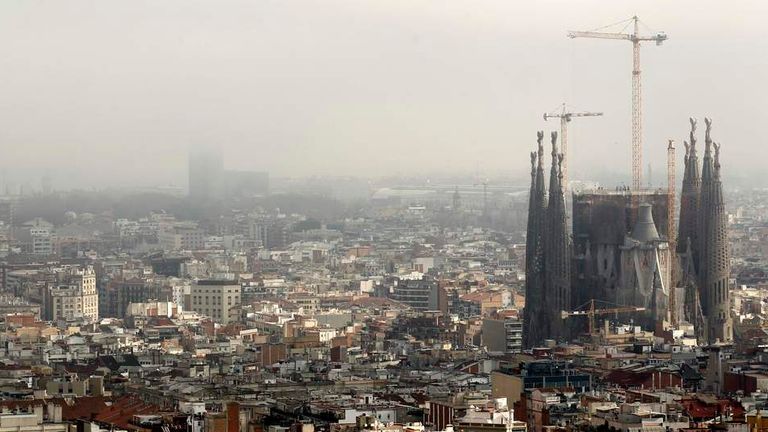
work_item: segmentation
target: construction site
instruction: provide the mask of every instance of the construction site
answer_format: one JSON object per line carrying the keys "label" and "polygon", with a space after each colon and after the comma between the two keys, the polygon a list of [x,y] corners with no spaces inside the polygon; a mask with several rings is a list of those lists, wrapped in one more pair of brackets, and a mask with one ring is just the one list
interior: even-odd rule
{"label": "construction site", "polygon": [[[544,120],[559,119],[559,134],[552,131],[550,179],[545,183],[543,133],[539,133],[538,149],[531,154],[531,186],[527,238],[525,341],[529,347],[547,340],[568,340],[585,331],[591,335],[596,331],[595,316],[612,317],[615,322],[632,322],[651,332],[660,332],[681,328],[694,331],[699,339],[712,343],[731,340],[729,317],[721,311],[728,300],[727,269],[722,257],[727,255],[727,245],[724,239],[724,214],[719,173],[719,147],[710,138],[711,121],[707,119],[704,161],[700,179],[696,149],[696,122],[692,118],[690,138],[685,142],[685,174],[680,216],[677,215],[676,156],[675,140],[668,138],[651,148],[667,152],[667,187],[643,187],[643,121],[640,48],[645,41],[661,45],[668,37],[662,32],[646,35],[640,33],[641,20],[636,16],[627,20],[594,30],[568,32],[568,37],[630,41],[632,50],[631,89],[631,137],[630,186],[569,189],[569,156],[568,127],[572,119],[603,116],[603,112],[572,111],[564,104],[558,110],[544,114]],[[683,239],[678,235],[677,218],[684,233]],[[624,26],[620,32],[608,31],[612,26]],[[589,316],[588,322],[573,319],[580,316]]]}

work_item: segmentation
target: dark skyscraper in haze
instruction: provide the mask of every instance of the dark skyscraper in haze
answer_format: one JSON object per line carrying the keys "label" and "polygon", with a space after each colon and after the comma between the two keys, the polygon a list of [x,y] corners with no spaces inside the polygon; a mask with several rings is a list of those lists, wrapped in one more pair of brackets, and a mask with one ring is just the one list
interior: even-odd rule
{"label": "dark skyscraper in haze", "polygon": [[222,188],[224,173],[222,156],[219,151],[211,149],[192,150],[189,155],[189,196],[196,199],[210,199],[220,195]]}
{"label": "dark skyscraper in haze", "polygon": [[189,194],[191,198],[205,200],[231,198],[241,198],[266,195],[268,192],[269,176],[266,172],[246,170],[224,170],[222,155],[218,150],[208,149],[191,151],[189,155]]}

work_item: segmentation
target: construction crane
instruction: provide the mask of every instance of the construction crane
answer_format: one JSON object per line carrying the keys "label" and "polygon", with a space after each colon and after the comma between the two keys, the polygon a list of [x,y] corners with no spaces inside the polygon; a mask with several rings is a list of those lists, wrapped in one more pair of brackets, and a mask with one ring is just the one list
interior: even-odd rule
{"label": "construction crane", "polygon": [[561,152],[563,156],[562,170],[563,174],[563,192],[567,192],[568,178],[568,145],[567,124],[571,121],[573,117],[581,117],[602,116],[603,112],[571,112],[567,110],[565,102],[563,103],[561,112],[545,113],[543,116],[545,121],[551,118],[560,118],[560,138]]}
{"label": "construction crane", "polygon": [[482,185],[483,187],[483,217],[487,217],[488,206],[487,195],[487,190],[489,183],[488,179],[484,180],[479,183],[474,184],[474,186]]}
{"label": "construction crane", "polygon": [[[567,35],[571,38],[593,38],[627,40],[632,42],[633,50],[632,93],[632,185],[634,190],[639,190],[641,186],[642,152],[642,114],[640,54],[640,42],[653,41],[660,46],[668,37],[662,31],[650,36],[640,36],[639,31],[640,20],[636,15],[627,20],[591,31],[570,31]],[[625,28],[633,23],[633,33],[623,33],[603,32],[599,30],[619,24],[625,24]]]}
{"label": "construction crane", "polygon": [[589,325],[589,334],[591,335],[595,334],[596,325],[595,324],[595,316],[600,315],[604,315],[614,313],[637,312],[644,311],[647,309],[643,307],[625,306],[620,306],[603,309],[598,309],[594,306],[597,300],[592,299],[580,307],[579,309],[585,306],[589,305],[589,308],[585,310],[561,311],[561,316],[563,320],[569,317],[580,316],[587,316]]}
{"label": "construction crane", "polygon": [[[676,250],[675,208],[676,184],[676,180],[675,176],[676,172],[675,151],[674,140],[669,139],[667,150],[667,181],[668,185],[667,220],[668,240],[670,253],[674,255]],[[673,326],[677,325],[676,301],[677,301],[674,288],[670,290],[669,303],[669,309],[672,311],[671,316],[671,322]],[[671,266],[671,275],[672,287],[676,286],[676,282],[675,265]],[[677,262],[674,258],[670,262]]]}

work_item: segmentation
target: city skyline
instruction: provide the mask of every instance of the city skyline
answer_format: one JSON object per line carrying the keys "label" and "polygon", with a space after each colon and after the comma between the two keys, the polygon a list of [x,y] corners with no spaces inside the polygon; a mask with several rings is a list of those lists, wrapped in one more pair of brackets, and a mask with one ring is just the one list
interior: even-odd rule
{"label": "city skyline", "polygon": [[768,69],[767,2],[592,0],[67,0],[0,2],[0,349],[0,432],[766,432],[768,428],[768,181],[763,174],[768,148],[762,144]]}

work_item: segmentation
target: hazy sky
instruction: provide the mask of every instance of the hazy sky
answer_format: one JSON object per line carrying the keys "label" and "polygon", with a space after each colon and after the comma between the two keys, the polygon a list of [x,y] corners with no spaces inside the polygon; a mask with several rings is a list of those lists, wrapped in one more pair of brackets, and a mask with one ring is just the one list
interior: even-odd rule
{"label": "hazy sky", "polygon": [[758,171],[768,155],[760,129],[768,123],[768,31],[765,26],[768,2],[761,0],[731,2],[694,0],[656,1],[379,0],[4,0],[0,4],[0,166],[8,180],[36,186],[46,173],[60,186],[186,184],[187,150],[193,145],[221,145],[228,168],[267,170],[278,176],[351,174],[375,176],[424,172],[526,171],[537,128],[557,129],[557,122],[543,122],[542,114],[565,101],[580,109],[606,112],[603,118],[576,119],[571,125],[572,171],[577,178],[615,163],[615,171],[629,173],[631,46],[630,42],[565,38],[568,29],[594,29],[638,14],[654,31],[665,31],[670,38],[661,48],[649,43],[642,48],[645,113],[645,156],[661,177],[667,138],[683,139],[689,115],[714,117],[714,138],[722,142],[723,171]]}

